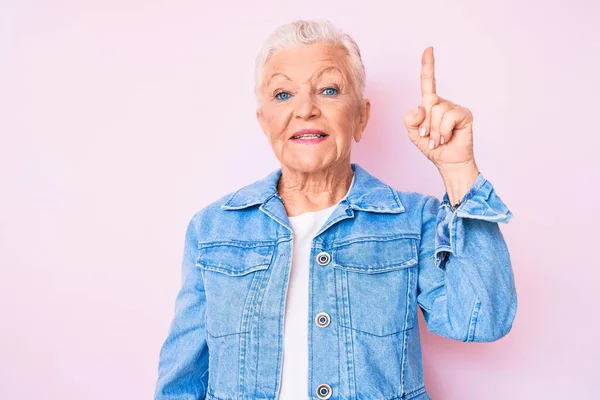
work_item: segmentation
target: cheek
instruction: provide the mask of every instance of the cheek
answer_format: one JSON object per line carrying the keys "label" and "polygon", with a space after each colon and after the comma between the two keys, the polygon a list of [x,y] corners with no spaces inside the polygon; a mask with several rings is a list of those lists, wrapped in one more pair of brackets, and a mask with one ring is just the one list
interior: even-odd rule
{"label": "cheek", "polygon": [[269,131],[269,135],[275,138],[282,134],[285,130],[286,127],[289,120],[289,112],[284,107],[271,105],[268,107],[264,107],[263,111],[266,123]]}
{"label": "cheek", "polygon": [[328,118],[335,129],[345,133],[349,136],[351,136],[356,126],[358,116],[355,105],[349,101],[342,101],[329,104],[327,112]]}

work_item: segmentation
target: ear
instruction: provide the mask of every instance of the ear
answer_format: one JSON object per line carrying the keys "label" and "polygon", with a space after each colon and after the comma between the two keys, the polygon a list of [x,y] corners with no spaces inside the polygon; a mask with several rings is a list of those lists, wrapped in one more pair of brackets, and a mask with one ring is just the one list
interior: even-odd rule
{"label": "ear", "polygon": [[362,100],[363,103],[361,108],[359,111],[359,126],[358,126],[354,136],[356,142],[359,142],[370,118],[370,107],[371,105],[370,100],[366,98]]}

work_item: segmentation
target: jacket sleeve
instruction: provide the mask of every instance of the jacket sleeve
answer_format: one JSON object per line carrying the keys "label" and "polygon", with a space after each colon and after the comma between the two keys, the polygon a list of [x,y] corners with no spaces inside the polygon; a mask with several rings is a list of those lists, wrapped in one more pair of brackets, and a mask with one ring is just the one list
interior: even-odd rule
{"label": "jacket sleeve", "polygon": [[496,193],[492,185],[480,173],[456,210],[453,211],[446,192],[441,202],[433,196],[428,196],[423,209],[422,234],[419,249],[419,272],[417,301],[423,312],[429,331],[451,339],[467,342],[487,342],[499,339],[510,331],[517,309],[517,297],[509,252],[498,223],[510,221],[512,214]]}
{"label": "jacket sleeve", "polygon": [[205,323],[206,301],[203,279],[200,268],[196,267],[198,236],[193,217],[188,226],[186,233],[182,266],[182,283],[175,301],[175,308],[169,331],[160,351],[158,367],[158,377],[155,390],[155,400],[192,400],[205,399],[208,379],[208,359],[209,355],[206,339]]}

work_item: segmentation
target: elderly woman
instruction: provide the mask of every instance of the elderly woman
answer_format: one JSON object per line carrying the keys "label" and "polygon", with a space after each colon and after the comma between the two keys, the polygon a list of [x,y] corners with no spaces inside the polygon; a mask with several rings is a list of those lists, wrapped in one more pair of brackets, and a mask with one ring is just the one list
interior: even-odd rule
{"label": "elderly woman", "polygon": [[170,330],[161,350],[155,399],[374,399],[430,399],[424,385],[417,308],[422,308],[428,330],[451,339],[467,342],[496,340],[509,333],[516,313],[517,299],[509,253],[498,225],[513,216],[478,169],[473,156],[472,114],[469,110],[444,99],[436,94],[433,49],[427,47],[422,56],[421,105],[403,118],[411,141],[438,169],[446,189],[442,202],[433,196],[394,189],[351,160],[352,143],[360,141],[370,116],[370,102],[363,97],[365,74],[358,47],[352,39],[324,21],[298,21],[278,28],[267,40],[257,59],[257,119],[282,167],[199,210],[190,220],[186,233],[180,289]]}

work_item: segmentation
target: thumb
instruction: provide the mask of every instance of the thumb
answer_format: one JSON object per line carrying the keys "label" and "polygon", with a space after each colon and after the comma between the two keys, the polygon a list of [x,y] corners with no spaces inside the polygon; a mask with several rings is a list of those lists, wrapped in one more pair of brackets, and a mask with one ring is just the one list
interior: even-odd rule
{"label": "thumb", "polygon": [[404,117],[404,122],[412,142],[416,142],[419,138],[419,129],[420,125],[424,122],[426,116],[426,112],[424,108],[419,105],[417,109],[408,111]]}

